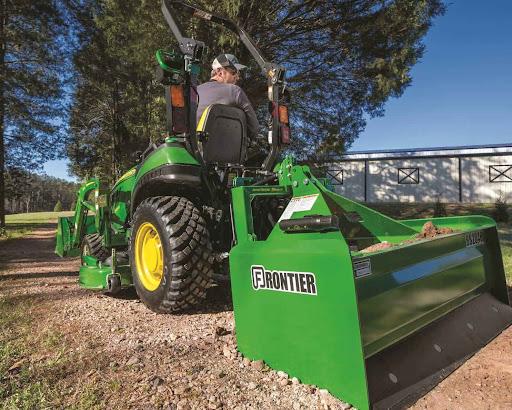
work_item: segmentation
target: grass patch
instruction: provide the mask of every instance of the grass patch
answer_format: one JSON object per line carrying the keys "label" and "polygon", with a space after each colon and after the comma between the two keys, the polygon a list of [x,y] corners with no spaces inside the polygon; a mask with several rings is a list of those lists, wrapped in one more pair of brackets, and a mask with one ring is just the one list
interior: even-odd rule
{"label": "grass patch", "polygon": [[[72,340],[58,328],[41,326],[39,317],[40,305],[33,304],[25,299],[16,297],[0,297],[0,410],[73,408],[79,410],[107,408],[108,393],[121,390],[121,381],[104,375],[108,370],[108,360],[96,348],[91,358],[91,352],[77,352],[72,345]],[[92,373],[103,375],[100,377],[83,376]],[[46,313],[48,308],[42,308]]]}
{"label": "grass patch", "polygon": [[101,408],[100,404],[102,403],[102,398],[101,391],[97,387],[90,385],[86,385],[86,386],[81,394],[79,399],[77,403],[72,408],[76,410],[89,409],[97,409]]}
{"label": "grass patch", "polygon": [[61,216],[69,216],[73,215],[73,211],[65,211],[61,212],[41,212],[6,215],[6,227],[5,232],[0,232],[0,240],[4,239],[13,239],[25,236],[42,225],[54,222]]}
{"label": "grass patch", "polygon": [[499,225],[498,233],[499,233],[501,249],[503,258],[504,267],[508,285],[512,287],[512,225],[509,223]]}
{"label": "grass patch", "polygon": [[43,212],[27,213],[6,215],[6,224],[44,224],[56,219],[61,216],[69,216],[73,215],[74,211],[63,211],[61,212]]}
{"label": "grass patch", "polygon": [[30,332],[31,319],[29,313],[30,303],[22,302],[7,298],[0,298],[0,404],[0,408],[5,410],[16,409],[51,409],[50,401],[51,393],[49,384],[42,380],[32,380],[29,357],[31,353],[31,348],[27,342],[27,337]]}

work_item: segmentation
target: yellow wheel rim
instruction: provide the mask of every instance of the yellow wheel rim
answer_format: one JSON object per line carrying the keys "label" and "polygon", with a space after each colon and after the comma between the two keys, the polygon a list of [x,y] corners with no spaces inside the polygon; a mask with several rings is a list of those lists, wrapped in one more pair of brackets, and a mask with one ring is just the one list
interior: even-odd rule
{"label": "yellow wheel rim", "polygon": [[149,291],[154,291],[160,285],[163,275],[163,251],[160,237],[154,225],[148,222],[144,222],[137,231],[135,241],[135,261],[138,274],[141,284]]}

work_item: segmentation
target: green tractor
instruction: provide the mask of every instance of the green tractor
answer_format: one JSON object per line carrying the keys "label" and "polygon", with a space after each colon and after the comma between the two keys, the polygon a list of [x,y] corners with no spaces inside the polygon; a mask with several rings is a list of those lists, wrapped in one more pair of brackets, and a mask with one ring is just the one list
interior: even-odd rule
{"label": "green tractor", "polygon": [[[512,317],[495,221],[483,216],[454,217],[396,221],[333,192],[325,181],[314,176],[308,166],[295,165],[289,156],[278,162],[280,150],[290,142],[285,68],[266,60],[248,34],[231,21],[183,2],[163,0],[162,11],[179,45],[179,51],[157,51],[158,77],[166,92],[168,137],[159,146],[151,144],[141,156],[140,161],[110,188],[93,178],[80,188],[74,217],[59,218],[56,251],[60,256],[81,256],[79,285],[112,293],[133,285],[144,304],[155,312],[174,313],[199,305],[213,281],[229,283],[232,291],[238,348],[247,358],[264,360],[269,366],[326,389],[360,409],[397,407],[416,399],[511,324]],[[182,18],[190,16],[221,25],[235,33],[255,59],[268,81],[270,150],[256,167],[249,157],[245,114],[238,108],[220,105],[210,106],[196,125],[197,87],[205,46],[201,41],[184,37],[176,19],[178,9]],[[445,229],[444,234],[431,238],[418,238],[426,222]]]}

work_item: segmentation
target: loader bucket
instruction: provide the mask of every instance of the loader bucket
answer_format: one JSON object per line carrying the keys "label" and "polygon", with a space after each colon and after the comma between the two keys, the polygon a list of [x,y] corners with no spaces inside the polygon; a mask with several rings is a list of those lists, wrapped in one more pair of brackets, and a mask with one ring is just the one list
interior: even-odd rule
{"label": "loader bucket", "polygon": [[[230,253],[230,269],[238,347],[241,353],[253,360],[263,359],[270,367],[330,391],[334,395],[360,409],[402,407],[414,401],[512,323],[495,221],[482,216],[432,219],[437,226],[450,226],[455,232],[429,239],[415,238],[427,220],[395,221],[368,208],[328,191],[301,167],[294,167],[291,178],[301,183],[276,187],[240,187],[232,189],[233,213],[237,244]],[[254,228],[258,223],[252,212],[255,197],[278,196],[291,199],[279,222],[267,237],[258,237]],[[385,241],[394,246],[366,254],[362,248]],[[325,221],[338,221],[337,225]]]}
{"label": "loader bucket", "polygon": [[74,217],[59,217],[58,222],[56,236],[56,244],[55,253],[61,257],[68,256],[76,256],[77,253],[72,251],[72,232],[74,225]]}
{"label": "loader bucket", "polygon": [[69,217],[59,217],[58,222],[56,236],[56,244],[55,253],[62,257],[68,256],[75,257],[80,255],[80,248],[83,235],[95,233],[96,231],[94,215],[90,215],[86,216],[81,219],[81,226],[78,230],[82,235],[77,235],[77,220],[76,215]]}

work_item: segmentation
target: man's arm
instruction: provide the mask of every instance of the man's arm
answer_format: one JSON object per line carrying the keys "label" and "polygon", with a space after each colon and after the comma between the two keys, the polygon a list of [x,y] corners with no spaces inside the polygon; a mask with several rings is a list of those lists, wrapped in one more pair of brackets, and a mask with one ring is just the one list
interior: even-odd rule
{"label": "man's arm", "polygon": [[247,96],[243,90],[239,87],[235,85],[235,95],[236,103],[245,113],[247,118],[248,134],[249,137],[252,138],[257,136],[259,131],[259,125],[257,117],[255,112]]}

